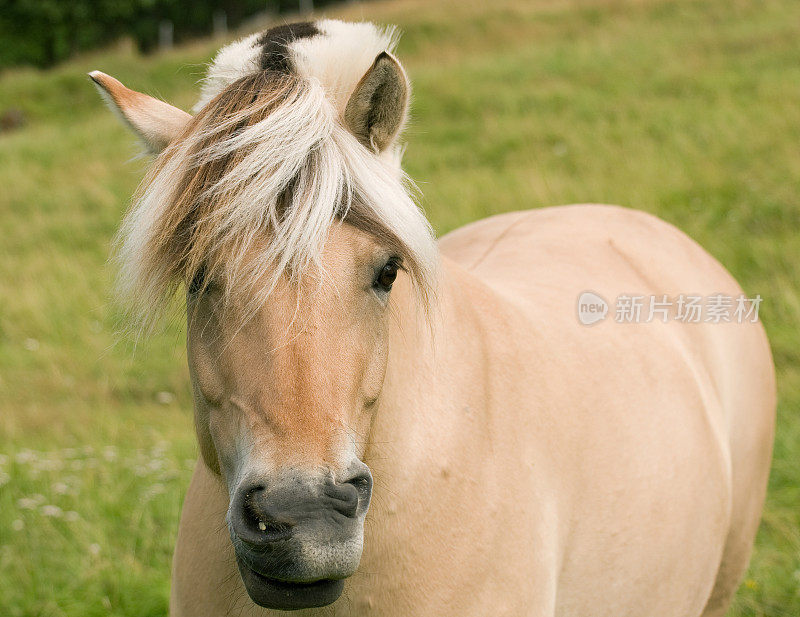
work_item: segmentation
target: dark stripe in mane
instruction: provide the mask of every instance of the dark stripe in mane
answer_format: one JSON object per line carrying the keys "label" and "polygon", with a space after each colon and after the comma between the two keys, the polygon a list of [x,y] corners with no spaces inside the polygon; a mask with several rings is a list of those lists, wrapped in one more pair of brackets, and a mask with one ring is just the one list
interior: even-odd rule
{"label": "dark stripe in mane", "polygon": [[313,22],[298,22],[274,27],[264,32],[257,42],[262,48],[260,59],[260,65],[263,70],[275,71],[287,74],[292,72],[288,45],[298,39],[312,37],[321,33]]}

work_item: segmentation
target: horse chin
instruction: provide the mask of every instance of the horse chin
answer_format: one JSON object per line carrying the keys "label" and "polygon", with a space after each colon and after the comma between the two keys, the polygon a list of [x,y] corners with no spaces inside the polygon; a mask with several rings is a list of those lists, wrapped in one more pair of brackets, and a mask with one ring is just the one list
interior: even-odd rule
{"label": "horse chin", "polygon": [[326,606],[339,598],[343,591],[344,585],[344,580],[330,579],[323,579],[311,582],[296,583],[269,578],[251,569],[241,559],[237,558],[237,564],[246,589],[253,602],[265,608],[277,610],[296,610]]}

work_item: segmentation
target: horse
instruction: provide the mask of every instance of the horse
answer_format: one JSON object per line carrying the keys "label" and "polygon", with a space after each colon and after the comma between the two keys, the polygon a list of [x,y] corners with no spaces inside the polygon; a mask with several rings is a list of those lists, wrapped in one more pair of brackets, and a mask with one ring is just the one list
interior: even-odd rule
{"label": "horse", "polygon": [[468,225],[437,240],[400,165],[401,135],[408,113],[410,83],[395,54],[396,31],[368,24],[324,20],[279,26],[229,44],[211,62],[193,115],[132,89],[100,71],[89,74],[99,91],[155,158],[123,221],[117,243],[120,290],[135,319],[152,324],[178,290],[186,290],[187,347],[199,456],[182,510],[174,558],[170,608],[173,617],[278,615],[290,610],[310,616],[564,617],[571,616],[721,617],[729,604],[749,561],[766,491],[774,432],[775,378],[769,345],[758,319],[682,319],[675,306],[653,319],[629,320],[620,306],[624,298],[742,297],[742,289],[721,265],[683,232],[649,214],[622,207],[586,204],[504,213]]}

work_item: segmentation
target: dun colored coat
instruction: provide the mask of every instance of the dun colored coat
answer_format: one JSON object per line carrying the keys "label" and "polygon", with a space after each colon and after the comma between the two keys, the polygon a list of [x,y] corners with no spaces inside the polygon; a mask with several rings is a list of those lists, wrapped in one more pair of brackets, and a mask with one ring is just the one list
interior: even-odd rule
{"label": "dun colored coat", "polygon": [[[91,78],[157,158],[124,223],[120,239],[121,285],[145,313],[182,281],[187,290],[187,335],[200,457],[185,501],[174,561],[171,612],[174,617],[264,616],[291,609],[310,616],[451,617],[723,617],[748,562],[765,494],[774,429],[775,387],[770,351],[761,325],[734,313],[742,291],[726,270],[684,234],[653,216],[613,206],[581,205],[504,214],[468,225],[434,243],[427,222],[408,196],[398,162],[397,138],[406,117],[409,84],[393,53],[393,33],[368,25],[326,21],[282,26],[223,48],[210,69],[195,117],[132,90],[98,71]],[[686,323],[682,297],[730,298],[728,318]],[[582,294],[600,315],[592,326],[583,324]],[[645,298],[640,314],[623,312],[625,297]],[[670,310],[649,315],[651,295]]]}

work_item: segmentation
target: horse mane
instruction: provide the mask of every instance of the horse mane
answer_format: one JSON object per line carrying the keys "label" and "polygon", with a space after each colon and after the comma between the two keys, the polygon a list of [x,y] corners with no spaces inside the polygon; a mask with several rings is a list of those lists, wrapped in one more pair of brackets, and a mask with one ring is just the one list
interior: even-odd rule
{"label": "horse mane", "polygon": [[248,37],[222,49],[210,66],[194,116],[180,136],[159,155],[135,195],[118,235],[119,286],[144,322],[155,316],[181,284],[194,287],[220,281],[226,301],[237,299],[246,303],[249,315],[263,303],[284,274],[297,282],[310,266],[321,267],[320,254],[331,227],[345,221],[369,233],[400,256],[427,308],[433,294],[437,255],[431,227],[412,197],[413,185],[399,168],[399,157],[393,152],[377,155],[366,148],[343,126],[342,115],[349,96],[378,53],[394,46],[396,36],[373,25],[326,21],[282,27]]}

